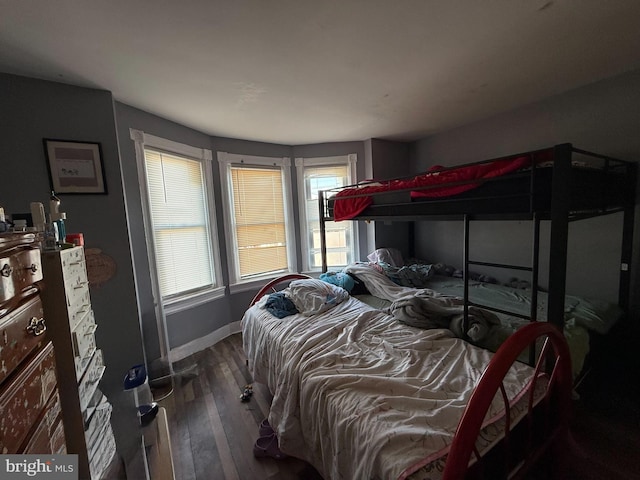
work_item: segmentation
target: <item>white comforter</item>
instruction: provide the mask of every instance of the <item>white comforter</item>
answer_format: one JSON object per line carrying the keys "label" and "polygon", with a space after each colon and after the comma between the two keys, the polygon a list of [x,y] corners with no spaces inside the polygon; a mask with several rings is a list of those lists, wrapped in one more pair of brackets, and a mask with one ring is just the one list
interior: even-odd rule
{"label": "white comforter", "polygon": [[[391,317],[350,297],[330,310],[311,316],[295,315],[279,319],[256,304],[247,311],[242,321],[244,346],[255,381],[266,383],[274,396],[268,420],[278,433],[281,451],[313,464],[326,479],[397,479],[446,454],[469,396],[492,354],[453,337],[450,331],[444,329],[422,330],[402,324]],[[519,365],[512,368],[505,385],[509,399],[521,391],[532,373],[528,366]],[[487,418],[497,415],[502,407],[498,402]]]}

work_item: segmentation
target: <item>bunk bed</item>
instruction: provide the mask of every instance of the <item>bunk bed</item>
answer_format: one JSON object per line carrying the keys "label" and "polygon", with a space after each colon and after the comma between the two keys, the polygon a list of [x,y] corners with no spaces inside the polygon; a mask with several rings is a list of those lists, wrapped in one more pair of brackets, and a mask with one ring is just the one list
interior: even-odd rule
{"label": "bunk bed", "polygon": [[[430,218],[461,218],[465,223],[462,295],[451,301],[451,295],[432,294],[461,318],[461,334],[446,328],[418,328],[398,320],[389,312],[332,284],[296,274],[274,280],[258,292],[242,319],[243,345],[254,380],[266,384],[273,395],[269,419],[280,452],[308,460],[326,478],[381,478],[408,479],[509,478],[525,471],[566,434],[572,379],[568,343],[562,334],[564,323],[568,222],[623,211],[622,265],[630,266],[636,165],[580,150],[566,143],[552,148],[462,166],[463,172],[440,168],[424,175],[449,179],[447,185],[414,177],[385,182],[371,182],[319,193],[320,224],[323,271],[327,271],[326,223],[347,212],[350,220],[412,221]],[[487,219],[531,219],[534,250],[528,267],[480,262],[469,258],[469,221]],[[530,271],[532,284],[529,312],[514,312],[472,301],[470,270],[475,264]],[[508,337],[494,353],[465,340],[479,311],[511,315],[531,321]],[[550,272],[545,315],[538,315],[538,276],[540,221],[550,219]],[[412,293],[393,284],[380,273],[368,273],[371,266],[355,264],[345,269],[377,296],[406,298]],[[281,292],[294,303],[296,313],[279,318],[265,308],[279,282],[292,282]],[[621,268],[619,305],[627,307],[629,291],[628,268]]]}
{"label": "bunk bed", "polygon": [[[623,213],[623,222],[618,303],[623,310],[628,310],[637,164],[579,149],[570,144],[561,144],[553,147],[446,168],[436,166],[423,174],[385,181],[373,181],[319,192],[320,232],[323,271],[327,271],[326,222],[343,220],[390,221],[413,221],[431,219],[460,219],[464,222],[463,267],[464,286],[462,295],[466,310],[475,304],[469,298],[470,268],[486,266],[529,272],[532,284],[529,319],[536,322],[538,314],[540,230],[540,222],[548,219],[550,223],[548,297],[546,319],[563,328],[566,290],[567,244],[569,222],[619,212]],[[484,262],[469,258],[470,222],[477,220],[531,220],[533,253],[530,265],[513,265]],[[492,310],[491,306],[474,305]],[[513,314],[522,318],[522,313]]]}

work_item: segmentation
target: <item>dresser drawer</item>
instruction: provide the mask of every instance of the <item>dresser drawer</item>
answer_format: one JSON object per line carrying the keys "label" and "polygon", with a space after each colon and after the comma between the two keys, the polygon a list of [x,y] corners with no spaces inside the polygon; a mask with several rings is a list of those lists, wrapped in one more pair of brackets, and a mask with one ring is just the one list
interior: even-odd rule
{"label": "dresser drawer", "polygon": [[17,248],[8,250],[0,254],[0,303],[7,301],[27,287],[43,279],[41,262],[40,250],[36,248],[23,248],[19,247]]}
{"label": "dresser drawer", "polygon": [[65,291],[69,321],[71,331],[74,330],[78,324],[91,309],[91,305],[90,294],[88,284],[87,284],[73,291],[67,290]]}
{"label": "dresser drawer", "polygon": [[90,304],[89,287],[88,280],[80,283],[75,283],[71,286],[66,286],[65,290],[67,302],[69,309],[74,309],[74,307]]}
{"label": "dresser drawer", "polygon": [[111,434],[110,422],[106,421],[98,424],[97,430],[93,435],[90,442],[87,444],[92,446],[88,448],[88,454],[89,458],[93,458],[98,453],[100,445],[108,434]]}
{"label": "dresser drawer", "polygon": [[62,250],[60,255],[65,285],[68,286],[72,286],[78,284],[87,283],[87,278],[84,251],[83,247],[74,247],[74,248]]}
{"label": "dresser drawer", "polygon": [[106,398],[99,388],[96,388],[93,393],[87,405],[86,409],[83,409],[82,414],[83,423],[86,429],[89,424],[91,419],[98,408],[104,402]]}
{"label": "dresser drawer", "polygon": [[52,343],[48,343],[44,349],[40,352],[23,367],[16,372],[15,380],[0,390],[0,454],[18,453],[28,434],[35,424],[56,387],[55,357]]}
{"label": "dresser drawer", "polygon": [[46,429],[38,429],[34,435],[23,453],[24,454],[67,454],[64,432],[64,426],[62,418],[58,418],[53,430],[50,434],[46,433]]}
{"label": "dresser drawer", "polygon": [[74,359],[76,371],[76,377],[79,381],[89,362],[96,348],[94,334],[97,327],[92,309],[85,316],[72,333],[72,341],[74,353]]}
{"label": "dresser drawer", "polygon": [[27,454],[56,454],[64,443],[64,431],[62,423],[60,400],[57,391],[55,391],[38,421],[38,425],[35,432],[28,442],[22,453]]}
{"label": "dresser drawer", "polygon": [[104,430],[105,426],[110,423],[112,408],[106,397],[103,396],[99,403],[95,408],[86,428],[85,433],[85,437],[88,445],[96,445],[98,442],[100,433]]}
{"label": "dresser drawer", "polygon": [[39,247],[39,242],[35,233],[29,232],[9,232],[7,233],[0,233],[0,253],[19,246]]}
{"label": "dresser drawer", "polygon": [[116,448],[115,439],[110,425],[108,424],[101,434],[97,445],[92,448],[94,455],[89,457],[90,459],[90,469],[92,478],[101,478],[103,472],[113,458],[116,452]]}
{"label": "dresser drawer", "polygon": [[44,344],[45,338],[43,327],[45,324],[43,314],[43,309],[40,297],[38,294],[27,299],[14,310],[0,318],[0,383],[4,381],[29,354]]}
{"label": "dresser drawer", "polygon": [[85,373],[80,381],[78,388],[81,409],[83,410],[87,409],[105,369],[103,358],[101,350],[96,350],[90,361]]}
{"label": "dresser drawer", "polygon": [[61,418],[51,437],[50,442],[52,453],[57,454],[67,454],[66,441],[64,431],[64,424]]}

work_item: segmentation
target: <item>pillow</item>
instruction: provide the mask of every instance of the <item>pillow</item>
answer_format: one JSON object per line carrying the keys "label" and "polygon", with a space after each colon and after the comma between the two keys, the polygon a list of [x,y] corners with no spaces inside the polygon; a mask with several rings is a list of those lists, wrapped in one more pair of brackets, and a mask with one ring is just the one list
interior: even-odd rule
{"label": "pillow", "polygon": [[337,286],[347,290],[347,292],[351,292],[355,285],[355,282],[353,278],[347,274],[342,272],[327,272],[321,274],[319,278],[323,281]]}
{"label": "pillow", "polygon": [[393,282],[399,285],[414,288],[428,288],[429,285],[428,280],[433,274],[432,265],[424,265],[416,264],[399,267],[395,267],[390,265],[385,262],[379,262],[386,276],[390,278]]}
{"label": "pillow", "polygon": [[607,334],[612,327],[622,318],[624,313],[622,309],[614,303],[591,298],[585,298],[567,295],[565,301],[565,322],[573,318],[576,324],[603,335]]}
{"label": "pillow", "polygon": [[309,316],[324,312],[340,303],[344,300],[349,297],[349,293],[344,289],[335,285],[316,279],[301,279],[290,282],[288,295],[300,313],[304,315]]}
{"label": "pillow", "polygon": [[404,265],[404,261],[401,253],[398,249],[392,248],[379,248],[373,252],[368,255],[367,258],[370,262],[377,263],[383,262],[395,267],[400,267]]}

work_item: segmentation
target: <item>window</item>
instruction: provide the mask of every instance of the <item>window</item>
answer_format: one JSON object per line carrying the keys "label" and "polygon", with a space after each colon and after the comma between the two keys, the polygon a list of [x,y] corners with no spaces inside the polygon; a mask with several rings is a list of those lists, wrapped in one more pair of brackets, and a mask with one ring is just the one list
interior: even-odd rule
{"label": "window", "polygon": [[164,306],[173,305],[173,311],[192,306],[222,295],[219,254],[217,245],[211,239],[217,239],[211,173],[211,151],[192,147],[138,132],[135,136],[136,144],[149,255],[156,277],[155,289]]}
{"label": "window", "polygon": [[[346,156],[315,158],[296,158],[299,196],[303,199],[300,204],[301,231],[304,271],[318,271],[322,269],[318,197],[318,191],[353,184],[356,180],[355,165],[358,158],[354,153]],[[357,231],[354,222],[329,222],[325,223],[326,233],[327,263],[329,268],[334,270],[345,266],[358,258],[357,249]]]}
{"label": "window", "polygon": [[230,273],[232,284],[246,284],[283,273],[295,271],[295,248],[294,231],[291,225],[290,162],[288,158],[255,157],[219,152],[218,157],[223,185],[225,205],[225,225],[227,230]]}

